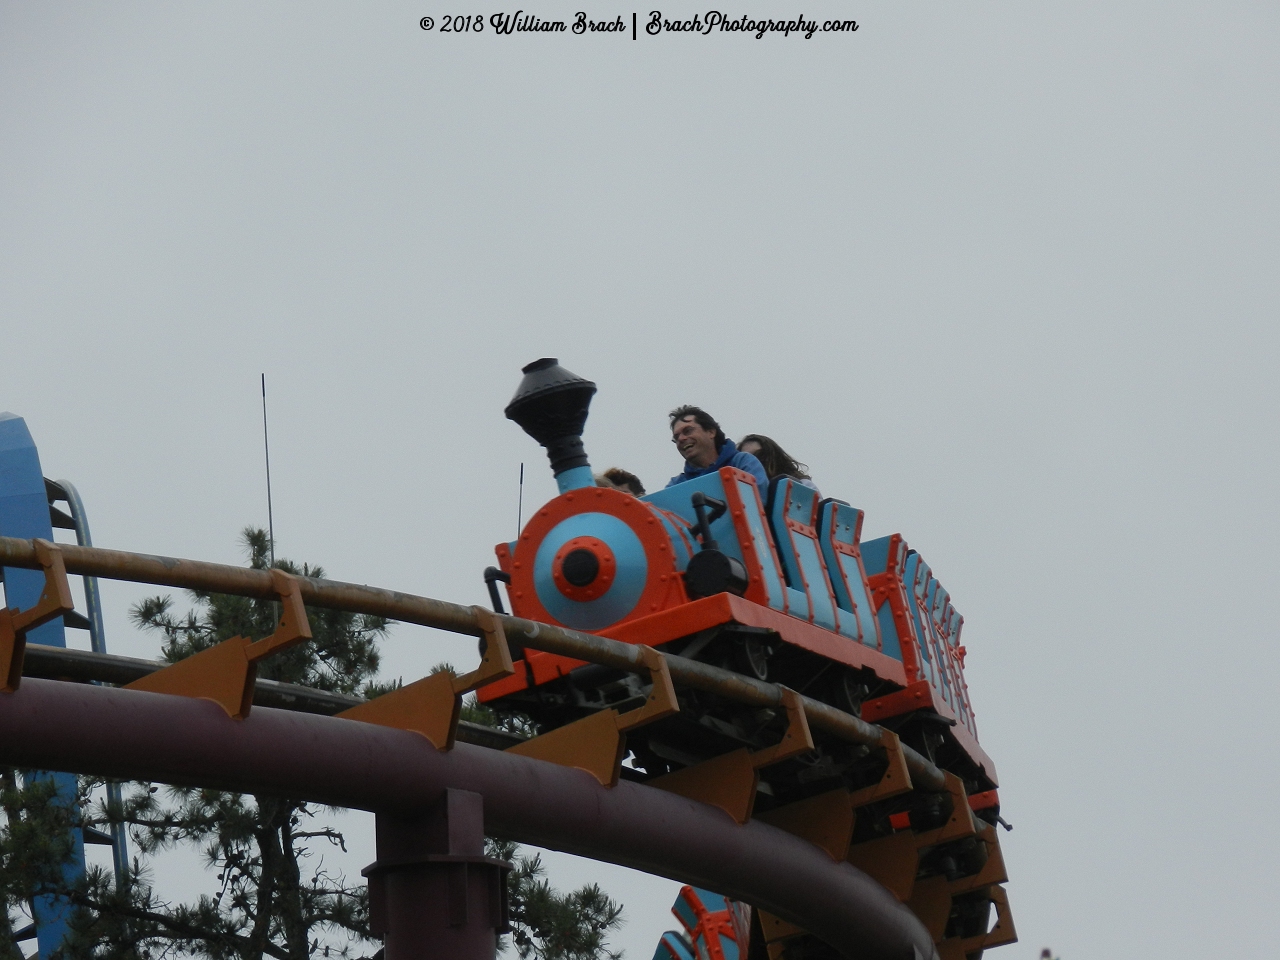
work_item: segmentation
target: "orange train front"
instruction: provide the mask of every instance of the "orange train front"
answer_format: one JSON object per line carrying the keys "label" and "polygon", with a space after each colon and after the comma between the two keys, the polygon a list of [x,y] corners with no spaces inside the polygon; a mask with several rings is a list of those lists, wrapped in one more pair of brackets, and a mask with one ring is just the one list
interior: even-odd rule
{"label": "orange train front", "polygon": [[[763,491],[748,474],[730,467],[639,498],[596,485],[581,439],[595,385],[565,370],[552,358],[530,364],[506,414],[547,449],[560,494],[535,511],[515,541],[496,546],[500,569],[486,574],[497,607],[496,579],[506,580],[512,611],[516,616],[650,646],[780,684],[879,724],[960,780],[971,810],[989,825],[999,822],[996,770],[980,746],[964,676],[963,619],[923,558],[898,535],[861,542],[863,512],[838,499],[821,499],[816,491],[788,478],[777,478]],[[699,691],[680,690],[680,713],[628,733],[628,777],[644,780],[674,774],[743,747],[755,752],[776,743],[787,720],[780,712],[750,709]],[[544,732],[609,707],[623,711],[642,704],[647,692],[638,676],[529,649],[512,677],[479,690],[480,700],[497,711],[527,716]],[[840,787],[854,791],[878,780],[884,767],[866,748],[816,738],[815,750],[760,770],[757,815]],[[904,829],[925,830],[947,814],[911,795],[877,805],[875,817],[858,816],[855,842],[887,838]],[[964,857],[985,858],[982,843],[947,850],[920,869],[957,877],[974,868]],[[948,921],[985,927],[988,902],[974,903],[973,918]]]}

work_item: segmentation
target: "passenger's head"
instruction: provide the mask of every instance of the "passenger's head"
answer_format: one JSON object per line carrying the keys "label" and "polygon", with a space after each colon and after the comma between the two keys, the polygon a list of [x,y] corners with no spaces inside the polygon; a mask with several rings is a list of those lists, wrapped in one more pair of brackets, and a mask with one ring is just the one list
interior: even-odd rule
{"label": "passenger's head", "polygon": [[806,465],[798,462],[784,451],[773,439],[757,434],[747,434],[738,444],[738,450],[751,453],[759,459],[769,479],[779,476],[785,476],[797,479],[810,479]]}
{"label": "passenger's head", "polygon": [[637,497],[644,495],[645,489],[639,478],[631,472],[616,467],[612,467],[602,473],[602,478],[610,482],[614,487]]}
{"label": "passenger's head", "polygon": [[701,408],[690,405],[682,405],[669,413],[673,441],[684,458],[698,467],[706,467],[713,463],[727,439],[717,422]]}

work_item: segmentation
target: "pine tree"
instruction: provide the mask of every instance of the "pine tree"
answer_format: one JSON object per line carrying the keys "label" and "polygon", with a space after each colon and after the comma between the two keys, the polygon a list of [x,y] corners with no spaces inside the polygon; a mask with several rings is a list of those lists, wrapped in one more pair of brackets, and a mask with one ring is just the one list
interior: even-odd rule
{"label": "pine tree", "polygon": [[54,783],[47,778],[34,776],[28,771],[25,776],[10,768],[0,769],[0,811],[3,815],[3,826],[0,830],[0,901],[5,907],[0,934],[0,959],[5,960],[21,960],[22,954],[16,942],[13,906],[29,904],[33,898],[58,892],[64,885],[62,866],[72,852],[70,830],[75,824],[75,814],[65,799],[57,796]]}
{"label": "pine tree", "polygon": [[[347,942],[325,951],[341,958],[369,939],[367,888],[325,868],[323,853],[327,845],[345,850],[343,834],[316,819],[325,809],[313,804],[262,795],[251,796],[198,788],[133,785],[118,810],[95,804],[84,807],[89,825],[124,821],[141,858],[178,845],[199,848],[206,865],[216,870],[217,888],[191,904],[172,905],[158,898],[137,860],[124,889],[118,892],[105,871],[89,870],[84,889],[72,898],[86,908],[76,918],[67,951],[75,957],[145,958],[172,950],[216,960],[306,960],[324,937],[336,936]],[[369,685],[379,666],[377,642],[389,628],[386,619],[331,610],[307,609],[314,639],[260,662],[258,676],[354,696]],[[173,615],[171,598],[157,596],[138,603],[130,613],[138,627],[163,634],[162,659],[173,663],[236,635],[257,639],[271,635],[280,615],[278,602],[192,591],[196,608],[181,617]],[[252,569],[268,567],[269,542],[265,531],[250,528],[243,533]],[[275,566],[289,573],[323,578],[323,568],[281,560]]]}
{"label": "pine tree", "polygon": [[486,844],[487,855],[510,861],[515,865],[508,878],[508,887],[512,929],[511,938],[520,957],[541,960],[621,960],[622,953],[608,950],[606,934],[622,925],[622,908],[593,883],[568,893],[556,892],[545,878],[540,856],[523,856],[517,844],[489,839]]}

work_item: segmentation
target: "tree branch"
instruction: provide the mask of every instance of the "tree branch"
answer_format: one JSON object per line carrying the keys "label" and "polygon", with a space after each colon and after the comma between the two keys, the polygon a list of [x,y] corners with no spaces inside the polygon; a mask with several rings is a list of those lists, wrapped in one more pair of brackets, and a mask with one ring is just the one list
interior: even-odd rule
{"label": "tree branch", "polygon": [[[233,933],[203,928],[168,915],[136,907],[114,903],[108,904],[82,893],[72,892],[68,896],[74,904],[95,910],[100,914],[107,913],[150,922],[165,928],[166,933],[158,933],[154,936],[165,936],[171,939],[186,939],[215,941],[234,945],[242,950],[250,946],[250,938]],[[267,943],[263,952],[279,960],[288,960],[288,954],[273,944]]]}

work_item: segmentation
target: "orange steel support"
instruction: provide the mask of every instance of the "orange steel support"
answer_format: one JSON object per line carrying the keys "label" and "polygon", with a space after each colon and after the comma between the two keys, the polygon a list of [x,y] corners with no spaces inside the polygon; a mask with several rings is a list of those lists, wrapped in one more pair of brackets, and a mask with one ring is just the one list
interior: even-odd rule
{"label": "orange steel support", "polygon": [[[946,960],[959,960],[978,950],[999,946],[1014,942],[1017,938],[1008,904],[1007,895],[1001,886],[1008,878],[995,827],[980,822],[977,833],[987,849],[987,859],[984,866],[977,874],[945,883],[946,898],[934,893],[938,900],[944,900],[948,912],[954,897],[977,893],[991,901],[996,911],[996,923],[987,934],[964,938],[945,938],[935,934],[940,954]],[[907,905],[915,909],[915,895]],[[934,926],[931,933],[938,929]]]}
{"label": "orange steel support", "polygon": [[738,823],[746,823],[751,817],[758,784],[758,773],[749,750],[742,748],[662,776],[649,781],[650,786],[720,808]]}
{"label": "orange steel support", "polygon": [[759,816],[761,820],[805,839],[824,850],[836,861],[844,860],[849,847],[855,820],[855,814],[848,791],[837,789],[784,806]]}
{"label": "orange steel support", "polygon": [[[835,860],[848,860],[877,878],[902,901],[909,895],[918,865],[917,846],[904,840],[877,849],[871,857],[857,858],[853,852],[871,853],[864,844],[851,849],[850,845],[858,808],[908,792],[912,787],[901,744],[896,734],[885,730],[882,746],[886,755],[886,768],[878,783],[853,792],[838,789],[783,807],[760,816],[762,820],[805,839],[824,850]],[[771,960],[784,956],[786,942],[807,933],[801,928],[764,911],[759,911],[761,928]]]}
{"label": "orange steel support", "polygon": [[761,769],[815,749],[807,720],[803,699],[794,691],[784,687],[782,697],[788,718],[788,725],[779,744],[754,752],[742,748],[665,775],[650,781],[651,786],[719,807],[739,823],[746,823],[751,817]]}
{"label": "orange steel support", "polygon": [[[1008,901],[1007,893],[1003,887],[995,886],[990,889],[989,894],[997,913],[997,922],[981,939],[981,945],[984,950],[1017,942],[1017,935]],[[971,952],[974,947],[970,946],[965,952]]]}
{"label": "orange steel support", "polygon": [[877,783],[853,792],[850,796],[850,806],[855,809],[877,801],[891,798],[908,792],[914,788],[903,746],[897,734],[884,729],[880,746],[884,750],[887,762],[885,771]]}
{"label": "orange steel support", "polygon": [[949,732],[970,756],[982,767],[994,783],[998,783],[993,764],[971,730],[960,719],[952,708],[938,696],[935,688],[926,680],[919,680],[894,693],[866,701],[862,704],[860,715],[866,721],[874,723],[916,710],[927,709],[954,723]]}
{"label": "orange steel support", "polygon": [[641,647],[641,658],[651,674],[652,688],[644,707],[621,714],[612,709],[603,710],[509,748],[507,752],[586,770],[607,788],[617,784],[625,748],[625,731],[662,719],[679,711],[677,699],[665,657],[650,647]]}
{"label": "orange steel support", "polygon": [[63,557],[59,546],[41,539],[31,540],[36,558],[45,575],[45,584],[37,603],[26,611],[9,608],[0,609],[0,692],[15,692],[20,686],[26,642],[26,632],[74,609]]}
{"label": "orange steel support", "polygon": [[[948,772],[945,776],[952,807],[946,823],[934,829],[916,833],[909,829],[901,829],[890,835],[850,846],[847,856],[848,861],[877,880],[915,913],[935,940],[942,945],[954,897],[984,888],[997,889],[994,885],[1006,881],[1003,861],[993,827],[973,817],[963,783],[958,777]],[[987,846],[987,863],[977,874],[952,881],[943,876],[934,876],[920,881],[916,879],[922,850],[975,835]],[[969,951],[982,947],[981,942],[975,947],[971,939],[965,941]],[[964,951],[953,956],[963,957]]]}
{"label": "orange steel support", "polygon": [[275,592],[283,604],[279,625],[271,636],[256,642],[241,636],[236,636],[126,685],[130,689],[207,699],[217,702],[231,718],[242,719],[248,716],[252,705],[257,661],[312,638],[297,578],[274,568],[270,572]]}
{"label": "orange steel support", "polygon": [[460,677],[447,672],[437,673],[339,713],[337,717],[414,731],[426,737],[438,750],[450,750],[454,745],[463,695],[486,684],[511,676],[514,670],[508,644],[500,622],[489,610],[472,606],[477,622],[484,631],[484,651],[481,664],[476,670]]}

